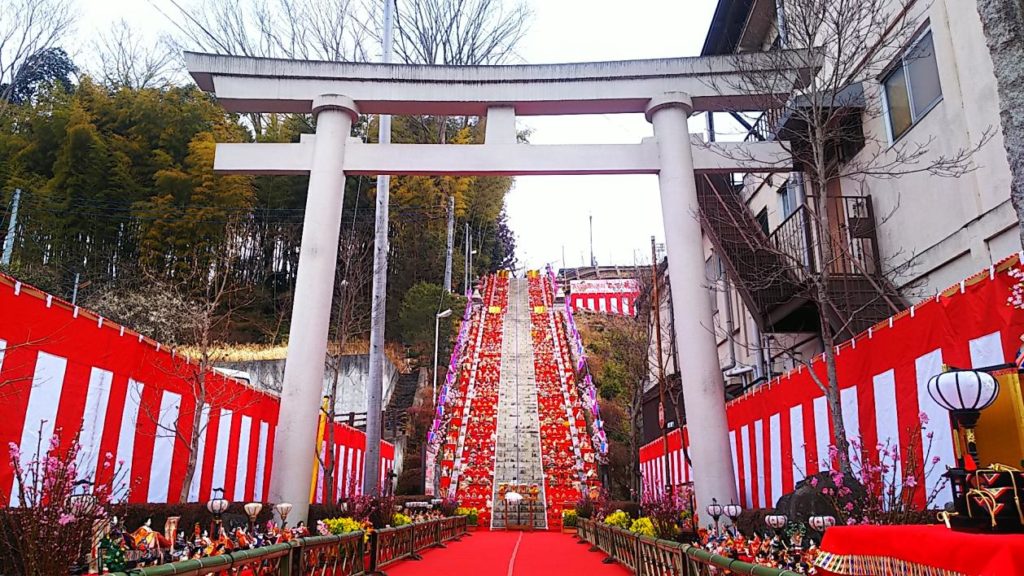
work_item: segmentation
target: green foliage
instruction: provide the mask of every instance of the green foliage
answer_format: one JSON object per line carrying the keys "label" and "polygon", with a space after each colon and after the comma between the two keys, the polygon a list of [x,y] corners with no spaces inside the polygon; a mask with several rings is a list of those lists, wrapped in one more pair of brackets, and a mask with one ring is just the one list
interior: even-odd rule
{"label": "green foliage", "polygon": [[[23,190],[11,274],[68,299],[78,275],[80,300],[113,288],[129,293],[146,280],[141,270],[168,278],[206,278],[217,253],[229,245],[235,248],[230,268],[232,284],[244,288],[245,298],[230,304],[235,311],[230,334],[236,341],[277,342],[287,333],[294,289],[308,180],[305,176],[248,176],[213,174],[216,142],[293,142],[316,129],[310,116],[274,114],[244,118],[226,113],[211,97],[194,86],[138,89],[100,85],[84,75],[75,89],[68,85],[73,63],[55,52],[37,63],[34,77],[23,76],[24,83],[0,120],[0,221],[16,187]],[[513,262],[514,242],[503,217],[504,198],[513,181],[509,178],[401,176],[393,178],[391,188],[391,255],[389,269],[388,332],[432,351],[433,326],[428,340],[401,320],[404,300],[417,301],[422,291],[406,294],[420,283],[440,284],[444,276],[448,196],[455,200],[453,279],[457,291],[462,292],[464,225],[471,225],[475,276]],[[434,143],[441,140],[460,146],[483,142],[483,127],[476,118],[395,117],[394,142]],[[373,238],[374,179],[360,176],[346,179],[342,233],[348,237]],[[376,127],[364,117],[353,128],[354,135],[376,135]],[[369,307],[368,289],[355,306]]]}
{"label": "green foliage", "polygon": [[399,332],[405,344],[424,354],[433,352],[435,321],[435,316],[439,310],[452,309],[452,314],[446,318],[441,319],[439,327],[439,342],[445,343],[449,342],[462,316],[466,303],[465,298],[446,293],[440,285],[421,282],[412,286],[406,293],[401,303],[399,318]]}

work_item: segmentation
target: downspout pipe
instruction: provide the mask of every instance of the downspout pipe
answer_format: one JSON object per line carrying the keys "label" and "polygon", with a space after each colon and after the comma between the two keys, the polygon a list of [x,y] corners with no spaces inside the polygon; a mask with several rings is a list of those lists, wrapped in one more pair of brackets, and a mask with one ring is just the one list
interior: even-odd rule
{"label": "downspout pipe", "polygon": [[726,298],[725,313],[726,311],[726,327],[729,355],[729,363],[719,368],[724,373],[736,368],[737,364],[736,351],[736,345],[734,335],[734,320],[732,300],[729,281],[726,276],[723,281],[724,291]]}

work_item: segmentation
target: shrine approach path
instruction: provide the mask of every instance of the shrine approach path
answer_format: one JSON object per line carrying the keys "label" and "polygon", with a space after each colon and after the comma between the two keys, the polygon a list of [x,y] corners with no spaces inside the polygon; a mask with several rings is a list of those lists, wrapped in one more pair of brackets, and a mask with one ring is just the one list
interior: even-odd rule
{"label": "shrine approach path", "polygon": [[578,544],[575,535],[544,531],[531,532],[477,531],[459,541],[449,542],[447,548],[428,549],[420,553],[424,560],[418,561],[407,560],[386,568],[387,576],[453,576],[460,575],[483,576],[560,576],[580,574],[591,576],[627,576],[632,572],[618,564],[602,564],[605,554],[598,552],[589,552],[590,545]]}

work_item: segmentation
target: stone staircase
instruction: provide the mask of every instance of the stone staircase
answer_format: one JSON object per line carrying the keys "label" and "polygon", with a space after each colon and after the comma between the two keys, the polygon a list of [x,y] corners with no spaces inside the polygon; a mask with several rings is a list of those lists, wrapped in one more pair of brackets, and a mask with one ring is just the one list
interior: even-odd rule
{"label": "stone staircase", "polygon": [[499,389],[497,435],[495,455],[493,515],[491,521],[491,528],[501,529],[506,527],[505,504],[499,499],[498,488],[501,484],[536,485],[542,490],[530,517],[525,503],[509,510],[509,524],[529,525],[537,529],[547,529],[545,502],[543,495],[544,477],[542,466],[536,381],[535,376],[527,282],[525,278],[512,278],[509,285],[508,304],[504,313],[501,372]]}

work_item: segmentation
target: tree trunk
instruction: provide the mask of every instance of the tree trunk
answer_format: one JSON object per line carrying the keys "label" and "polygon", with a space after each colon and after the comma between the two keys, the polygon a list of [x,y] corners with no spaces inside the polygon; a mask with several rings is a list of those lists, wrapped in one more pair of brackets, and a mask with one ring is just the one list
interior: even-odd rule
{"label": "tree trunk", "polygon": [[842,473],[848,473],[852,471],[849,452],[849,443],[846,432],[837,373],[834,339],[828,326],[823,326],[822,333],[824,344],[824,356],[826,368],[826,389],[825,393],[835,438],[835,444],[839,469]]}
{"label": "tree trunk", "polygon": [[[839,469],[843,474],[851,471],[847,439],[840,396],[835,354],[835,341],[831,313],[836,311],[832,305],[832,296],[829,290],[831,279],[830,271],[834,258],[828,201],[830,174],[825,162],[825,137],[815,129],[814,134],[815,153],[814,178],[817,190],[815,198],[814,214],[815,232],[821,260],[816,264],[819,268],[814,284],[815,297],[818,310],[826,370],[825,392],[835,439]],[[839,318],[841,322],[849,319]]]}
{"label": "tree trunk", "polygon": [[1021,239],[1024,245],[1024,6],[1020,0],[978,0],[977,6],[993,65],[999,96],[1001,128],[1011,175],[1010,197],[1017,214]]}
{"label": "tree trunk", "polygon": [[191,485],[197,466],[197,457],[199,441],[204,431],[200,428],[203,409],[205,402],[205,378],[202,371],[198,377],[200,380],[200,390],[195,399],[195,408],[192,419],[192,424],[189,439],[189,455],[182,486],[179,496],[178,502],[183,504],[187,503]]}

